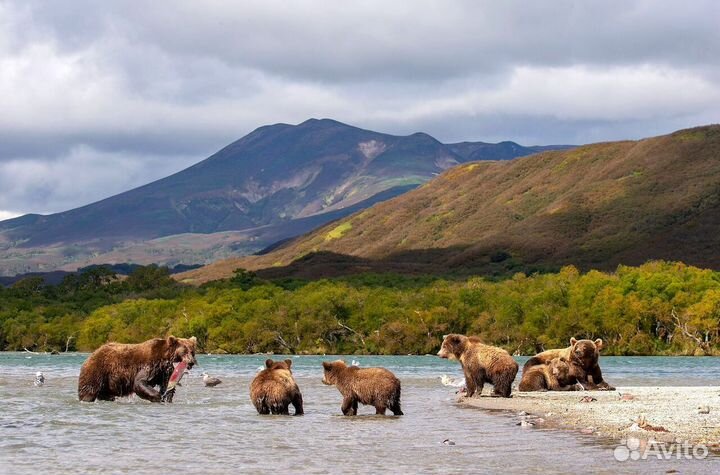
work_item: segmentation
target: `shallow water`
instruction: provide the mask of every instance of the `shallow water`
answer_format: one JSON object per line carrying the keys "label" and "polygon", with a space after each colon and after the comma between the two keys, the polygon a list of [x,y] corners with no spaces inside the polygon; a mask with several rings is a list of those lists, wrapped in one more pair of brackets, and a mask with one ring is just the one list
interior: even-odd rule
{"label": "shallow water", "polygon": [[[455,405],[454,389],[441,386],[439,376],[462,377],[458,364],[430,356],[382,357],[346,357],[358,360],[362,366],[385,366],[403,381],[402,405],[405,417],[374,416],[374,408],[361,406],[357,418],[342,417],[338,391],[321,383],[321,362],[335,357],[293,357],[293,370],[306,402],[304,417],[258,416],[248,397],[249,383],[266,356],[198,356],[200,366],[184,379],[172,405],[151,404],[134,397],[111,402],[79,403],[76,396],[77,376],[87,354],[31,355],[24,353],[0,353],[0,434],[0,473],[16,474],[33,473],[73,474],[80,473],[314,473],[658,473],[679,469],[680,473],[720,473],[718,457],[700,461],[648,460],[617,462],[613,456],[614,443],[571,432],[518,427],[515,414],[485,412]],[[720,358],[602,357],[605,378],[614,385],[717,385]],[[224,381],[217,388],[205,388],[199,375],[202,370]],[[43,371],[47,379],[44,387],[33,387],[34,371]],[[443,445],[444,439],[452,439],[457,445]]]}

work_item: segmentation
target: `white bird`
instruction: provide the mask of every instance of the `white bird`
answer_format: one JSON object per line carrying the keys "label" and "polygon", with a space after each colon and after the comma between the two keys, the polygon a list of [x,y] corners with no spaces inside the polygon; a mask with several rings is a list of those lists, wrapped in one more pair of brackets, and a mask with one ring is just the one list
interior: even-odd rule
{"label": "white bird", "polygon": [[202,378],[204,383],[206,387],[213,387],[218,385],[222,383],[223,382],[219,379],[214,377],[210,377],[207,373],[202,373]]}
{"label": "white bird", "polygon": [[36,372],[34,383],[35,386],[41,386],[44,384],[45,380],[43,373],[38,371],[39,372]]}
{"label": "white bird", "polygon": [[355,366],[359,367],[360,366],[360,362],[353,359],[351,363],[351,366]]}
{"label": "white bird", "polygon": [[442,375],[440,379],[441,379],[441,383],[445,386],[455,387],[457,388],[464,387],[466,383],[465,382],[465,378],[463,378],[459,380],[457,380],[446,375]]}

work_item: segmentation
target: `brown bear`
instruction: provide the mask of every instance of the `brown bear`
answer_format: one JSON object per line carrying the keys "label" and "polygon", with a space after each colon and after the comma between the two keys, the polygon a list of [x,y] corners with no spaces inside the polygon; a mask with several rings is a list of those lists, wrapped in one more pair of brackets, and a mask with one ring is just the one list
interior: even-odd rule
{"label": "brown bear", "polygon": [[292,360],[288,359],[284,361],[274,362],[271,358],[265,361],[265,369],[261,370],[252,381],[250,389],[250,397],[259,414],[274,414],[289,415],[289,404],[293,405],[295,411],[294,415],[303,415],[303,400],[302,395],[291,371]]}
{"label": "brown bear", "polygon": [[398,378],[389,370],[382,368],[360,368],[356,366],[347,366],[344,361],[323,362],[324,374],[322,382],[327,385],[335,385],[343,397],[341,409],[344,415],[357,415],[358,402],[367,405],[374,405],[377,414],[385,415],[386,409],[391,410],[395,416],[403,415],[400,404],[401,384]]}
{"label": "brown bear", "polygon": [[159,338],[152,339],[139,344],[106,343],[92,353],[81,367],[78,386],[78,396],[81,401],[90,402],[97,400],[113,400],[117,397],[127,396],[133,393],[144,399],[154,402],[160,402],[167,388],[167,384],[174,369],[173,364],[185,361],[189,370],[197,362],[195,357],[196,345],[195,337],[186,339],[170,336],[165,339]]}
{"label": "brown bear", "polygon": [[465,375],[467,391],[466,396],[471,397],[477,392],[480,396],[485,382],[491,383],[494,387],[493,396],[511,397],[512,385],[518,371],[518,365],[509,353],[503,349],[483,344],[477,337],[469,337],[457,334],[445,335],[440,350],[437,355],[442,358],[457,359],[460,363]]}
{"label": "brown bear", "polygon": [[580,383],[586,390],[614,390],[616,389],[603,380],[602,373],[598,363],[599,357],[599,352],[603,347],[603,342],[601,339],[591,340],[576,340],[574,337],[570,339],[570,347],[559,349],[553,349],[542,352],[529,359],[525,364],[523,368],[523,373],[533,366],[545,364],[554,359],[560,357],[565,358],[570,366],[568,384]]}
{"label": "brown bear", "polygon": [[559,391],[574,391],[580,389],[574,384],[567,384],[572,379],[568,376],[571,370],[570,366],[565,358],[555,358],[547,364],[532,366],[527,371],[523,371],[522,379],[517,389],[522,392],[531,391],[544,391],[548,390]]}

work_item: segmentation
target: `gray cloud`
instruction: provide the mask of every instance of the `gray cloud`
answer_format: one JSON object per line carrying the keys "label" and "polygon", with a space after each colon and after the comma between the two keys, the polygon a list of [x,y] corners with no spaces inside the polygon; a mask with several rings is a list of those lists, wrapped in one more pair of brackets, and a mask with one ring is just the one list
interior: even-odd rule
{"label": "gray cloud", "polygon": [[309,117],[330,117],[371,129],[396,133],[427,132],[442,140],[515,140],[526,144],[575,143],[647,136],[718,120],[720,105],[719,2],[593,1],[501,2],[459,1],[367,2],[297,1],[197,2],[188,0],[141,2],[115,0],[66,2],[19,0],[0,2],[0,218],[23,212],[53,212],[81,205],[165,175],[201,159],[258,126],[278,122],[298,123]]}

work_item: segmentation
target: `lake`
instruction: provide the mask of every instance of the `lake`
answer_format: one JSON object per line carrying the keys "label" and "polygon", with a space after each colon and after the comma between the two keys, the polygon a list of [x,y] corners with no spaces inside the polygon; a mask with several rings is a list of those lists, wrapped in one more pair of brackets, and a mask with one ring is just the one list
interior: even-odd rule
{"label": "lake", "polygon": [[[304,417],[258,416],[249,399],[249,383],[268,356],[198,355],[199,365],[183,381],[171,405],[152,404],[131,396],[114,402],[80,403],[77,399],[77,376],[87,354],[33,355],[26,353],[0,353],[0,400],[3,406],[0,416],[0,473],[14,474],[141,473],[225,474],[246,473],[313,473],[320,474],[353,473],[662,473],[673,469],[685,473],[720,473],[720,457],[699,461],[666,461],[648,460],[617,462],[613,456],[614,442],[566,431],[519,427],[516,414],[490,413],[457,405],[453,388],[442,386],[439,376],[463,377],[458,364],[432,356],[347,356],[345,361],[357,360],[361,366],[383,366],[394,372],[402,380],[402,417],[375,416],[373,407],[360,406],[358,417],[342,417],[340,409],[341,397],[336,388],[323,385],[321,363],[338,357],[293,356],[293,371],[305,398]],[[650,357],[601,357],[604,376],[614,386],[690,385],[718,385],[720,358]],[[224,381],[216,388],[205,388],[201,380],[202,370]],[[42,371],[47,379],[44,387],[33,386],[34,372]],[[456,445],[443,445],[445,438],[454,441]]]}

